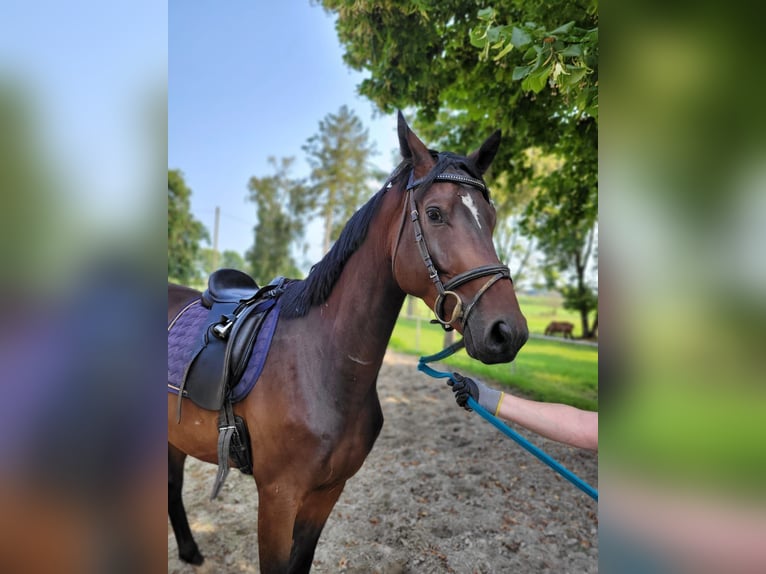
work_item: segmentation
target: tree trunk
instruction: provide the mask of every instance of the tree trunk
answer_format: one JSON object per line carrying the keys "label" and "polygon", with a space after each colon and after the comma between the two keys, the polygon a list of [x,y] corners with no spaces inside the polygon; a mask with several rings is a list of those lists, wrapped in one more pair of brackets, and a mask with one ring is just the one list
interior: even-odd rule
{"label": "tree trunk", "polygon": [[598,311],[596,311],[594,322],[588,334],[588,338],[591,339],[596,339],[597,337],[596,332],[598,328]]}
{"label": "tree trunk", "polygon": [[589,337],[588,313],[587,309],[582,308],[579,310],[580,314],[582,327],[582,338],[585,339]]}
{"label": "tree trunk", "polygon": [[[586,291],[584,278],[586,265],[583,262],[579,252],[579,251],[575,253],[575,263],[577,278],[577,283],[578,295],[581,302],[585,301],[583,297]],[[582,302],[579,310],[581,321],[582,331],[582,338],[587,338],[589,334],[589,330],[588,311],[587,307]]]}

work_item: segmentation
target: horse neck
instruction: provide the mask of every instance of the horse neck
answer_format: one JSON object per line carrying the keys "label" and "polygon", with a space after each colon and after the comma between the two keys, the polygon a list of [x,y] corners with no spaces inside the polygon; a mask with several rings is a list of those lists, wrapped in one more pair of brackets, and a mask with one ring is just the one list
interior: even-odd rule
{"label": "horse neck", "polygon": [[391,190],[383,198],[378,211],[371,221],[366,239],[346,263],[339,279],[326,303],[321,306],[320,312],[323,318],[332,320],[322,322],[328,330],[323,335],[331,338],[341,362],[343,371],[353,372],[355,378],[372,375],[373,382],[376,377],[392,332],[404,301],[405,293],[400,289],[393,276],[391,266],[392,228],[398,224],[399,207],[398,194]]}

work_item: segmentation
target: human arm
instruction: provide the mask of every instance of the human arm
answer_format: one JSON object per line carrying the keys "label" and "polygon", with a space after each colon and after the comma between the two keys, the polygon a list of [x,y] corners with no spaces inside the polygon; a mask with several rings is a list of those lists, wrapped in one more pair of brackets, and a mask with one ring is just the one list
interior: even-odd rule
{"label": "human arm", "polygon": [[579,409],[568,405],[533,401],[514,396],[488,387],[481,382],[455,373],[449,383],[452,387],[459,405],[465,407],[469,395],[491,413],[505,420],[513,422],[547,438],[573,446],[598,451],[598,413]]}

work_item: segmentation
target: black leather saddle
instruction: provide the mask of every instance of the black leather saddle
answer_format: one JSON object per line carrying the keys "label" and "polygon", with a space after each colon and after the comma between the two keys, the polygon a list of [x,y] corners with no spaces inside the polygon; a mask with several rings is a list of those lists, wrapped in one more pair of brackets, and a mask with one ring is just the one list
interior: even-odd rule
{"label": "black leather saddle", "polygon": [[192,359],[186,370],[179,393],[178,416],[180,421],[181,397],[187,397],[200,407],[210,410],[220,410],[230,389],[241,379],[252,353],[254,345],[264,319],[273,306],[264,304],[267,300],[279,297],[284,290],[287,281],[281,277],[260,288],[253,278],[245,273],[232,269],[222,269],[213,273],[208,279],[208,289],[202,294],[202,303],[209,311],[199,347],[192,355]]}
{"label": "black leather saddle", "polygon": [[208,289],[202,294],[202,302],[205,307],[210,308],[216,303],[234,303],[243,300],[251,299],[259,290],[257,283],[251,276],[241,271],[234,269],[220,269],[211,274],[208,280]]}

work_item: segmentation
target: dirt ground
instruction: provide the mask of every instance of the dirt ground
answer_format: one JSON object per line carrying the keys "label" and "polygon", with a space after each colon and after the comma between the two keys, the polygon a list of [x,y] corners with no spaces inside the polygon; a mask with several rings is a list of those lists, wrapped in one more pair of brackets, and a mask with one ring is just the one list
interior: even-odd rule
{"label": "dirt ground", "polygon": [[[458,408],[446,384],[416,371],[416,359],[389,352],[379,376],[378,389],[385,418],[383,430],[361,470],[348,482],[327,523],[316,550],[312,573],[398,574],[403,573],[589,573],[598,571],[597,504],[478,416]],[[216,470],[214,466],[187,458],[184,491],[184,498],[191,526],[206,563],[197,568],[179,561],[173,532],[168,521],[168,572],[172,574],[259,573],[256,528],[257,494],[253,478],[232,470],[217,500],[208,500]],[[534,443],[597,488],[597,456],[525,433]]]}

